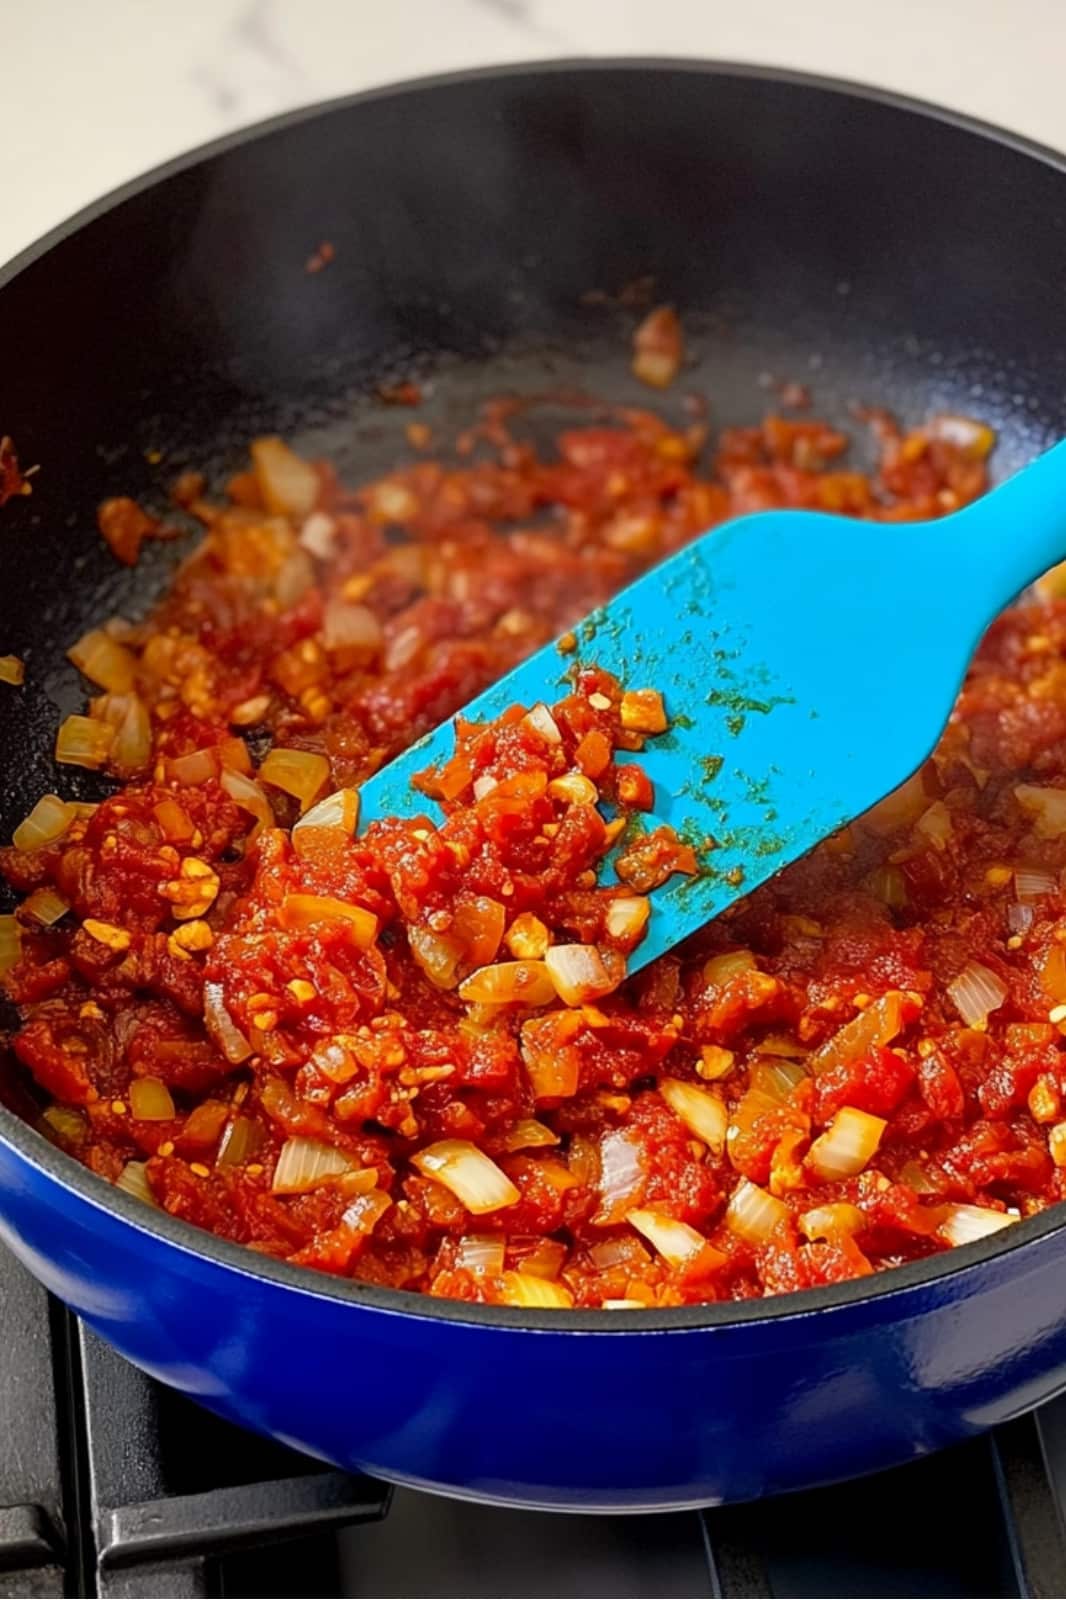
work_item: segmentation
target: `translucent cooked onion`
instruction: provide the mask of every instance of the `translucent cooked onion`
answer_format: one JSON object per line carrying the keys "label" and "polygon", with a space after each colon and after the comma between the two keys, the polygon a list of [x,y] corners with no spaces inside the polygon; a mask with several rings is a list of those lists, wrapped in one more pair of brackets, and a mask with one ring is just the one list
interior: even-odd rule
{"label": "translucent cooked onion", "polygon": [[279,1194],[295,1194],[307,1192],[356,1168],[357,1162],[350,1156],[332,1146],[301,1136],[287,1138],[279,1154],[272,1180],[272,1192]]}
{"label": "translucent cooked onion", "polygon": [[408,944],[413,958],[429,980],[437,988],[450,989],[455,987],[463,949],[457,941],[423,926],[407,928]]}
{"label": "translucent cooked onion", "polygon": [[938,1231],[951,1246],[957,1246],[972,1242],[1016,1223],[1019,1219],[991,1208],[968,1204],[957,1204],[944,1207]]}
{"label": "translucent cooked onion", "polygon": [[680,1268],[692,1263],[701,1252],[710,1249],[705,1238],[689,1225],[654,1209],[634,1209],[627,1214],[626,1221],[651,1244],[654,1250],[673,1267]]}
{"label": "translucent cooked onion", "polygon": [[132,689],[136,666],[136,658],[132,651],[111,637],[102,629],[94,629],[82,637],[66,652],[69,658],[87,678],[109,692],[123,694]]}
{"label": "translucent cooked onion", "polygon": [[767,1240],[779,1224],[788,1218],[789,1210],[786,1204],[746,1178],[742,1178],[733,1192],[726,1211],[726,1221],[731,1231],[749,1243],[760,1244]]}
{"label": "translucent cooked onion", "polygon": [[610,1311],[647,1310],[645,1302],[636,1299],[618,1298],[610,1298],[602,1301],[602,1309]]}
{"label": "translucent cooked onion", "polygon": [[567,1256],[566,1246],[560,1242],[549,1238],[542,1238],[537,1243],[534,1249],[521,1257],[521,1271],[527,1275],[531,1275],[550,1280],[557,1278]]}
{"label": "translucent cooked onion", "polygon": [[866,1225],[866,1219],[859,1207],[847,1202],[837,1202],[815,1207],[801,1215],[798,1220],[800,1230],[808,1240],[830,1240],[841,1237],[849,1237],[861,1231]]}
{"label": "translucent cooked onion", "polygon": [[809,1058],[809,1067],[816,1074],[859,1057],[875,1046],[889,1044],[899,1033],[903,1024],[903,994],[897,990],[890,990],[868,1006],[836,1033]]}
{"label": "translucent cooked onion", "polygon": [[173,781],[184,787],[197,787],[218,776],[220,765],[216,747],[211,747],[167,760],[167,776]]}
{"label": "translucent cooked onion", "polygon": [[334,519],[325,513],[316,511],[306,518],[300,530],[299,544],[313,556],[321,560],[328,560],[333,553],[337,530],[337,525]]}
{"label": "translucent cooked onion", "polygon": [[599,1241],[588,1248],[589,1259],[598,1272],[604,1272],[619,1268],[625,1268],[637,1277],[646,1269],[652,1259],[640,1241],[631,1234]]}
{"label": "translucent cooked onion", "polygon": [[475,800],[479,801],[485,798],[499,787],[499,780],[489,774],[483,774],[473,781],[472,789]]}
{"label": "translucent cooked onion", "polygon": [[2,914],[0,918],[0,977],[5,974],[20,960],[21,950],[21,931],[15,916],[11,914]]}
{"label": "translucent cooked onion", "polygon": [[544,962],[557,995],[568,1005],[581,1005],[613,993],[625,976],[624,962],[616,955],[619,966],[610,967],[595,946],[579,944],[551,946],[545,953]]}
{"label": "translucent cooked onion", "polygon": [[531,912],[523,912],[516,917],[504,936],[504,943],[511,954],[518,959],[542,959],[549,945],[550,939],[549,931],[544,923]]}
{"label": "translucent cooked onion", "polygon": [[1034,830],[1038,837],[1048,839],[1058,838],[1066,834],[1066,789],[1060,789],[1023,784],[1015,787],[1013,792],[1020,806],[1033,821]]}
{"label": "translucent cooked onion", "polygon": [[616,1129],[603,1134],[599,1147],[599,1205],[591,1220],[595,1226],[612,1226],[622,1222],[643,1197],[647,1178],[642,1148],[626,1129]]}
{"label": "translucent cooked onion", "polygon": [[226,1127],[220,1143],[217,1160],[219,1165],[236,1166],[256,1156],[261,1148],[264,1140],[264,1131],[261,1125],[249,1117],[238,1115]]}
{"label": "translucent cooked onion", "polygon": [[283,926],[291,929],[308,927],[317,922],[341,921],[347,924],[347,932],[358,948],[367,949],[376,941],[380,919],[366,909],[332,897],[307,894],[293,894],[285,897],[280,908],[280,915]]}
{"label": "translucent cooked onion", "polygon": [[274,595],[283,612],[294,607],[315,582],[315,573],[309,554],[301,547],[290,552],[282,562],[274,581]]}
{"label": "translucent cooked onion", "polygon": [[459,987],[460,997],[466,1001],[492,1005],[517,1004],[534,1007],[548,1004],[556,998],[556,988],[544,961],[514,961],[484,966],[470,975]]}
{"label": "translucent cooked onion", "polygon": [[220,785],[240,809],[254,817],[254,826],[249,837],[254,839],[262,828],[275,826],[275,817],[268,798],[257,781],[226,767],[221,772],[219,779]]}
{"label": "translucent cooked onion", "polygon": [[996,437],[994,430],[984,423],[963,415],[943,414],[934,417],[927,421],[923,431],[930,437],[943,440],[952,444],[972,460],[983,460],[989,455],[995,443]]}
{"label": "translucent cooked onion", "polygon": [[445,1187],[474,1215],[486,1214],[518,1202],[521,1197],[520,1192],[502,1170],[470,1141],[459,1139],[445,1139],[431,1145],[412,1156],[412,1163],[423,1175],[434,1179]]}
{"label": "translucent cooked onion", "polygon": [[1055,874],[1044,869],[1036,868],[1017,868],[1014,873],[1014,887],[1016,900],[1023,903],[1058,893],[1059,881]]}
{"label": "translucent cooked onion", "polygon": [[279,437],[269,436],[253,440],[250,449],[256,482],[264,505],[269,512],[306,519],[313,509],[319,493],[319,478],[313,467],[299,456]]}
{"label": "translucent cooked onion", "polygon": [[504,1304],[529,1308],[568,1309],[574,1304],[570,1291],[562,1284],[528,1272],[510,1271],[503,1274],[501,1292],[501,1298]]}
{"label": "translucent cooked onion", "polygon": [[312,752],[275,746],[267,755],[259,770],[259,780],[273,785],[295,797],[300,803],[302,811],[306,811],[319,794],[329,778],[330,766],[326,757]]}
{"label": "translucent cooked onion", "polygon": [[381,1218],[391,1207],[393,1203],[391,1196],[381,1189],[371,1188],[367,1192],[361,1193],[346,1207],[341,1220],[345,1227],[367,1237],[373,1232]]}
{"label": "translucent cooked onion", "polygon": [[577,772],[569,772],[549,782],[547,792],[550,797],[571,804],[594,805],[598,798],[598,792],[594,784],[582,774]]}
{"label": "translucent cooked onion", "polygon": [[208,1031],[228,1062],[234,1065],[244,1062],[252,1053],[251,1044],[233,1021],[224,1002],[222,985],[217,982],[206,982],[203,989],[204,1001],[204,1020]]}
{"label": "translucent cooked onion", "polygon": [[478,1274],[498,1275],[503,1272],[505,1261],[505,1241],[502,1235],[468,1235],[459,1239],[453,1264],[457,1270],[464,1270]]}
{"label": "translucent cooked onion", "polygon": [[115,729],[106,722],[75,714],[66,718],[58,729],[55,748],[55,759],[59,764],[74,765],[97,771],[106,764],[115,736]]}
{"label": "translucent cooked onion", "polygon": [[612,937],[628,945],[635,944],[642,934],[649,920],[651,908],[650,900],[644,896],[621,896],[611,902],[605,917],[606,932]]}
{"label": "translucent cooked onion", "polygon": [[956,978],[946,986],[946,991],[967,1026],[972,1027],[978,1023],[984,1023],[990,1013],[1000,1007],[1008,994],[1007,985],[990,969],[979,962],[971,961]]}
{"label": "translucent cooked onion", "polygon": [[88,1136],[89,1130],[87,1120],[81,1112],[65,1106],[55,1104],[48,1107],[42,1114],[42,1120],[48,1129],[68,1143],[77,1144],[83,1143]]}
{"label": "translucent cooked onion", "polygon": [[723,1101],[711,1091],[680,1079],[670,1077],[660,1080],[658,1087],[662,1097],[690,1131],[716,1154],[720,1154],[725,1147],[728,1118],[728,1111]]}
{"label": "translucent cooked onion", "polygon": [[811,1146],[806,1159],[809,1166],[825,1181],[834,1181],[856,1175],[865,1169],[878,1147],[887,1124],[886,1120],[846,1105],[836,1113],[829,1127]]}
{"label": "translucent cooked onion", "polygon": [[146,1121],[164,1121],[172,1119],[176,1115],[173,1099],[166,1084],[155,1078],[134,1078],[129,1086],[128,1095],[131,1112],[134,1118]]}
{"label": "translucent cooked onion", "polygon": [[307,811],[293,826],[291,837],[296,854],[303,859],[310,842],[309,830],[330,830],[350,839],[354,835],[359,815],[359,794],[355,788],[346,788],[337,791],[321,800]]}
{"label": "translucent cooked onion", "polygon": [[129,778],[143,771],[151,758],[151,724],[147,708],[138,695],[132,692],[124,694],[108,694],[92,702],[94,715],[114,729],[108,764],[114,773],[120,777]]}
{"label": "translucent cooked onion", "polygon": [[908,825],[913,824],[926,809],[929,801],[924,782],[924,773],[921,769],[902,785],[887,796],[860,819],[860,824],[863,828],[880,836],[887,836]]}
{"label": "translucent cooked onion", "polygon": [[915,832],[938,849],[945,849],[953,836],[953,826],[951,814],[943,802],[938,800],[928,807],[919,818],[915,825]]}
{"label": "translucent cooked onion", "polygon": [[637,328],[633,336],[632,373],[643,383],[660,389],[668,387],[678,375],[684,358],[684,348],[682,328],[676,312],[671,306],[664,305],[653,309]]}
{"label": "translucent cooked onion", "polygon": [[508,1131],[504,1138],[505,1148],[509,1151],[558,1145],[560,1137],[544,1124],[534,1119],[520,1119]]}
{"label": "translucent cooked onion", "polygon": [[25,664],[17,655],[2,655],[0,659],[0,682],[19,687],[24,681],[25,677]]}
{"label": "translucent cooked onion", "polygon": [[720,954],[709,959],[704,965],[702,975],[705,983],[718,986],[723,985],[744,972],[756,970],[757,964],[755,957],[749,950],[738,950]]}
{"label": "translucent cooked onion", "polygon": [[384,637],[381,622],[375,613],[365,605],[334,597],[327,604],[324,611],[322,637],[326,650],[353,650],[369,656],[375,655],[382,647]]}
{"label": "translucent cooked onion", "polygon": [[116,1181],[116,1186],[143,1202],[153,1206],[159,1205],[148,1183],[146,1162],[130,1161],[126,1165]]}
{"label": "translucent cooked onion", "polygon": [[1035,916],[1033,905],[1026,903],[1012,903],[1007,910],[1007,921],[1009,930],[1013,934],[1024,935],[1032,926]]}
{"label": "translucent cooked onion", "polygon": [[12,841],[17,849],[29,853],[55,843],[65,835],[76,818],[77,813],[73,805],[52,794],[45,794],[35,805],[31,811],[13,832]]}
{"label": "translucent cooked onion", "polygon": [[887,862],[870,874],[865,881],[865,886],[871,894],[892,909],[904,909],[908,903],[908,896],[905,879],[899,866]]}
{"label": "translucent cooked onion", "polygon": [[503,904],[489,896],[477,895],[457,902],[453,911],[451,936],[460,941],[465,962],[475,967],[481,967],[493,961],[501,943],[506,920],[506,912]]}
{"label": "translucent cooked onion", "polygon": [[532,707],[522,720],[524,726],[535,731],[551,744],[556,745],[562,743],[562,736],[558,726],[549,708],[544,703],[538,703]]}

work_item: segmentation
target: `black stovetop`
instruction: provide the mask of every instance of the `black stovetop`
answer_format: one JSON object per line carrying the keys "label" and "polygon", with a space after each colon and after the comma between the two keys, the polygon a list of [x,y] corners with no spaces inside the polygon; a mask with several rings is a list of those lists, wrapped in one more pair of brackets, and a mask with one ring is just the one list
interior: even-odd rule
{"label": "black stovetop", "polygon": [[237,1430],[134,1370],[46,1295],[6,1252],[0,1251],[0,1597],[389,1596],[949,1596],[1066,1596],[1066,1554],[1061,1509],[1066,1503],[1066,1398],[956,1449],[856,1483],[748,1506],[655,1516],[557,1516],[463,1505],[323,1469],[320,1463]]}

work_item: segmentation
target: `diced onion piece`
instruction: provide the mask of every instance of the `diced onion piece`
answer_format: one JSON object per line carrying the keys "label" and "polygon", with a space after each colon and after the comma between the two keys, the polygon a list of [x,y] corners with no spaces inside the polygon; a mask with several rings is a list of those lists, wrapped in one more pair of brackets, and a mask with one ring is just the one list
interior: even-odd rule
{"label": "diced onion piece", "polygon": [[115,736],[115,729],[106,722],[75,714],[65,718],[58,730],[55,748],[55,760],[61,764],[75,765],[97,771],[106,764]]}
{"label": "diced onion piece", "polygon": [[556,988],[544,961],[515,961],[498,963],[480,968],[463,981],[459,988],[460,997],[466,1001],[493,1005],[520,1004],[533,1007],[545,1005],[556,999]]}
{"label": "diced onion piece", "polygon": [[280,1194],[295,1194],[308,1192],[324,1182],[329,1181],[355,1169],[357,1163],[352,1157],[332,1146],[301,1136],[287,1138],[279,1154],[272,1181],[272,1192]]}
{"label": "diced onion piece", "polygon": [[75,807],[51,794],[45,794],[35,805],[31,811],[15,830],[12,841],[16,848],[27,853],[46,847],[64,836],[76,818]]}
{"label": "diced onion piece", "polygon": [[146,1163],[139,1161],[131,1161],[126,1164],[116,1182],[116,1186],[145,1203],[157,1207],[158,1203],[148,1183]]}
{"label": "diced onion piece", "polygon": [[87,1120],[82,1113],[71,1108],[54,1103],[46,1109],[42,1115],[42,1121],[58,1136],[69,1143],[80,1144],[88,1137],[89,1130]]}
{"label": "diced onion piece", "polygon": [[897,990],[889,990],[840,1029],[810,1057],[809,1064],[813,1072],[817,1073],[858,1058],[874,1046],[889,1044],[900,1032],[903,1022],[903,994]]}
{"label": "diced onion piece", "polygon": [[680,1268],[691,1262],[708,1246],[705,1238],[689,1225],[654,1209],[634,1209],[627,1214],[626,1221],[649,1242],[659,1255],[672,1266]]}
{"label": "diced onion piece", "polygon": [[531,1252],[521,1258],[521,1272],[549,1280],[557,1278],[567,1256],[566,1246],[558,1241],[543,1237]]}
{"label": "diced onion piece", "polygon": [[423,926],[414,926],[407,929],[408,944],[413,958],[429,980],[439,989],[450,989],[455,987],[460,962],[462,958],[462,948],[457,941]]}
{"label": "diced onion piece", "polygon": [[816,1207],[802,1214],[798,1220],[800,1230],[808,1240],[822,1240],[853,1236],[866,1226],[866,1219],[859,1207],[847,1202],[835,1202]]}
{"label": "diced onion piece", "polygon": [[25,681],[25,664],[18,656],[12,655],[0,656],[0,681],[14,686],[19,686]]}
{"label": "diced onion piece", "polygon": [[307,842],[307,829],[326,829],[350,838],[354,835],[359,815],[359,794],[355,788],[344,788],[320,800],[293,825],[291,837],[296,854],[302,858]]}
{"label": "diced onion piece", "polygon": [[412,1156],[412,1163],[423,1175],[434,1179],[445,1187],[474,1215],[486,1214],[516,1203],[521,1199],[520,1192],[503,1171],[469,1140],[445,1139],[431,1145]]}
{"label": "diced onion piece", "polygon": [[454,907],[451,936],[460,941],[465,962],[475,967],[481,967],[493,961],[500,946],[506,921],[506,910],[502,903],[485,894],[459,901]]}
{"label": "diced onion piece", "polygon": [[913,824],[926,809],[929,803],[924,781],[924,772],[920,770],[901,786],[892,792],[859,819],[863,828],[880,836],[886,836],[908,825]]}
{"label": "diced onion piece", "polygon": [[115,731],[109,754],[109,766],[120,777],[130,777],[142,771],[147,765],[151,755],[151,726],[148,710],[138,695],[131,692],[124,694],[108,694],[93,701],[93,714]]}
{"label": "diced onion piece", "polygon": [[1032,926],[1035,914],[1032,904],[1026,903],[1012,903],[1007,910],[1007,923],[1012,934],[1025,934]]}
{"label": "diced onion piece", "polygon": [[315,581],[314,569],[309,554],[302,548],[297,548],[289,553],[281,563],[274,581],[274,595],[282,610],[288,610],[294,607]]}
{"label": "diced onion piece", "polygon": [[304,522],[299,535],[299,543],[315,557],[322,560],[328,560],[332,554],[338,525],[333,518],[322,512],[312,512]]}
{"label": "diced onion piece", "polygon": [[620,718],[622,727],[629,731],[650,734],[663,733],[668,725],[662,694],[653,688],[625,692],[620,703]]}
{"label": "diced onion piece", "polygon": [[807,1156],[807,1164],[824,1180],[833,1181],[856,1175],[865,1169],[878,1147],[887,1124],[886,1120],[846,1105],[837,1112],[827,1130],[812,1144]]}
{"label": "diced onion piece", "polygon": [[680,321],[675,310],[668,304],[653,309],[636,329],[633,338],[632,372],[637,379],[650,386],[662,389],[668,387],[674,380],[680,370],[684,354],[683,335]]}
{"label": "diced onion piece", "polygon": [[599,1241],[588,1248],[588,1256],[596,1270],[602,1272],[622,1267],[627,1269],[635,1276],[639,1276],[651,1261],[651,1257],[638,1239],[630,1234]]}
{"label": "diced onion piece", "polygon": [[1061,789],[1022,784],[1014,787],[1014,795],[1022,809],[1033,819],[1034,829],[1038,837],[1048,839],[1058,838],[1066,834],[1066,789]]}
{"label": "diced onion piece", "polygon": [[57,891],[48,885],[35,890],[22,904],[21,909],[22,914],[30,917],[43,926],[50,927],[62,918],[70,908],[69,902]]}
{"label": "diced onion piece", "polygon": [[606,914],[605,923],[606,931],[611,937],[631,946],[639,940],[649,919],[651,909],[650,900],[644,896],[621,896],[611,902]]}
{"label": "diced onion piece", "polygon": [[67,652],[69,658],[87,678],[109,692],[123,694],[132,689],[137,659],[128,648],[112,638],[102,629],[94,629],[82,637]]}
{"label": "diced onion piece", "polygon": [[946,992],[953,1002],[966,1025],[970,1027],[986,1021],[989,1013],[999,1008],[1007,997],[1008,988],[998,975],[979,962],[971,961],[956,978],[946,986]]}
{"label": "diced onion piece", "polygon": [[618,987],[625,975],[624,962],[616,956],[620,966],[611,971],[596,946],[568,944],[550,947],[545,953],[544,962],[558,996],[568,1005],[580,1005],[610,994]]}
{"label": "diced onion piece", "polygon": [[1017,868],[1014,873],[1015,898],[1019,902],[1033,901],[1058,892],[1059,882],[1056,875],[1044,869],[1036,868]]}
{"label": "diced onion piece", "polygon": [[942,801],[937,800],[924,811],[915,824],[915,832],[927,840],[937,849],[945,849],[953,836],[953,826],[951,814]]}
{"label": "diced onion piece", "polygon": [[[391,1207],[393,1203],[391,1196],[379,1188],[373,1187],[365,1192],[358,1193],[355,1199],[346,1207],[341,1220],[344,1227],[368,1237],[374,1230],[381,1218]],[[373,1174],[375,1169],[367,1169],[369,1174]],[[354,1180],[349,1178],[344,1181],[349,1184]]]}
{"label": "diced onion piece", "polygon": [[711,958],[704,964],[702,976],[706,984],[723,985],[744,972],[757,969],[757,963],[753,954],[748,950],[738,950],[720,954]]}
{"label": "diced onion piece", "polygon": [[204,1019],[208,1031],[227,1060],[235,1066],[243,1062],[252,1054],[251,1044],[233,1021],[224,1002],[222,984],[217,982],[205,982],[204,987]]}
{"label": "diced onion piece", "polygon": [[908,903],[908,896],[905,879],[899,866],[886,863],[871,873],[865,881],[865,886],[870,893],[892,909],[904,909]]}
{"label": "diced onion piece", "polygon": [[158,1079],[146,1077],[133,1079],[129,1086],[128,1095],[131,1112],[134,1118],[146,1121],[167,1121],[175,1116],[175,1106],[167,1085]]}
{"label": "diced onion piece", "polygon": [[938,1230],[942,1238],[953,1246],[963,1245],[985,1237],[1017,1222],[1018,1218],[991,1208],[969,1204],[956,1204],[945,1207]]}
{"label": "diced onion piece", "polygon": [[599,1145],[599,1205],[591,1220],[595,1226],[612,1226],[623,1221],[629,1212],[643,1197],[648,1178],[642,1148],[626,1129],[613,1129],[604,1134]]}
{"label": "diced onion piece", "polygon": [[[479,801],[485,798],[499,787],[499,780],[489,774],[483,774],[473,780],[472,789],[475,800]],[[445,795],[445,798],[455,798],[452,796]]]}
{"label": "diced onion piece", "polygon": [[319,478],[313,467],[299,456],[277,435],[255,439],[250,447],[255,478],[264,505],[268,511],[305,519],[313,509],[319,493]]}
{"label": "diced onion piece", "polygon": [[506,1247],[502,1235],[468,1235],[459,1239],[454,1261],[455,1270],[465,1270],[473,1273],[497,1275],[504,1271]]}
{"label": "diced onion piece", "polygon": [[569,804],[595,805],[598,797],[598,792],[594,784],[585,776],[578,772],[569,772],[553,780],[547,785],[547,792],[550,797],[564,801]]}
{"label": "diced onion piece", "polygon": [[567,1309],[573,1306],[573,1297],[564,1285],[537,1275],[518,1271],[510,1271],[503,1274],[501,1296],[504,1304],[532,1308]]}
{"label": "diced onion piece", "polygon": [[550,934],[545,924],[531,912],[521,912],[514,920],[504,936],[504,943],[512,955],[518,959],[542,959],[550,944]]}
{"label": "diced onion piece", "polygon": [[785,1203],[746,1178],[742,1178],[733,1192],[726,1211],[726,1221],[732,1232],[749,1243],[760,1244],[766,1241],[777,1227],[789,1217],[789,1209]]}
{"label": "diced onion piece", "polygon": [[616,1298],[618,1299],[606,1299],[602,1301],[602,1309],[611,1311],[646,1310],[647,1308],[644,1302],[636,1299]]}
{"label": "diced onion piece", "polygon": [[691,1132],[718,1155],[725,1148],[728,1114],[725,1104],[713,1092],[677,1078],[667,1077],[659,1081],[659,1091],[665,1101]]}
{"label": "diced onion piece", "polygon": [[320,793],[329,776],[330,768],[328,759],[323,755],[296,749],[274,746],[267,755],[258,772],[259,779],[283,790],[299,800],[302,812],[306,810]]}
{"label": "diced onion piece", "polygon": [[996,437],[994,430],[986,424],[963,415],[951,414],[941,414],[927,421],[922,431],[930,437],[942,440],[955,446],[971,460],[983,460],[989,455],[995,443]]}
{"label": "diced onion piece", "polygon": [[771,1053],[768,1057],[761,1056],[751,1069],[750,1082],[753,1089],[780,1103],[790,1101],[793,1091],[807,1075],[805,1068],[797,1061]]}
{"label": "diced onion piece", "polygon": [[505,1148],[509,1151],[555,1145],[559,1144],[559,1136],[544,1124],[534,1119],[520,1119],[511,1127],[504,1139]]}
{"label": "diced onion piece", "polygon": [[11,914],[2,914],[0,918],[0,976],[6,974],[19,960],[21,953],[21,930],[15,916]]}
{"label": "diced onion piece", "polygon": [[222,1136],[217,1158],[218,1165],[235,1166],[255,1156],[261,1148],[264,1137],[264,1130],[260,1124],[249,1117],[238,1115],[227,1126]]}
{"label": "diced onion piece", "polygon": [[375,613],[365,605],[334,597],[326,605],[323,618],[323,644],[327,650],[356,650],[369,656],[374,654],[381,648],[384,638],[381,622]]}
{"label": "diced onion piece", "polygon": [[558,726],[549,708],[544,703],[538,703],[529,710],[522,720],[524,726],[537,732],[548,742],[554,745],[560,744],[562,737]]}
{"label": "diced onion piece", "polygon": [[322,921],[343,921],[348,924],[348,933],[359,948],[368,949],[377,937],[379,922],[377,916],[364,908],[332,897],[307,894],[291,894],[283,900],[280,910],[281,922],[289,929],[303,928]]}
{"label": "diced onion piece", "polygon": [[220,765],[216,747],[210,747],[169,759],[167,763],[167,774],[170,779],[184,787],[197,787],[215,778],[218,774]]}
{"label": "diced onion piece", "polygon": [[229,768],[223,768],[219,779],[220,785],[240,809],[251,815],[255,823],[250,838],[254,839],[262,828],[275,826],[275,817],[268,798],[257,781]]}

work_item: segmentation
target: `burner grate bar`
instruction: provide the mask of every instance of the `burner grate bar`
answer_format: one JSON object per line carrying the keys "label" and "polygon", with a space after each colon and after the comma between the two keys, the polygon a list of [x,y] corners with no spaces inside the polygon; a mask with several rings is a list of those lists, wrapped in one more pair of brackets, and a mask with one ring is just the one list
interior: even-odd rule
{"label": "burner grate bar", "polygon": [[341,1473],[324,1472],[165,1498],[99,1511],[96,1552],[101,1568],[180,1559],[187,1556],[213,1556],[298,1536],[331,1531],[356,1522],[374,1520],[382,1515],[382,1498],[375,1484],[375,1498],[361,1502],[355,1493],[359,1481]]}
{"label": "burner grate bar", "polygon": [[992,1456],[1000,1495],[1004,1506],[1011,1558],[1017,1581],[1019,1595],[1036,1599],[1066,1595],[1066,1534],[1048,1466],[1037,1416],[1031,1412],[997,1428],[992,1435]]}
{"label": "burner grate bar", "polygon": [[0,1571],[7,1571],[53,1565],[62,1560],[61,1545],[43,1508],[37,1505],[0,1506]]}

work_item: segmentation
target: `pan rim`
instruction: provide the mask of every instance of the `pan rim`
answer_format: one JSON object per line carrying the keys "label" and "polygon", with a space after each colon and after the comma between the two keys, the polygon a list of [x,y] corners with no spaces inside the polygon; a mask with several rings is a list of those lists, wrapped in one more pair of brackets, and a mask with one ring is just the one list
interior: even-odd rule
{"label": "pan rim", "polygon": [[[865,1278],[764,1299],[635,1312],[589,1310],[543,1311],[476,1305],[329,1276],[255,1253],[154,1208],[109,1185],[0,1104],[0,1142],[37,1172],[102,1213],[202,1264],[311,1299],[343,1303],[387,1315],[511,1332],[597,1335],[699,1333],[757,1324],[778,1326],[816,1314],[862,1308],[976,1274],[985,1263],[1034,1251],[1041,1241],[1066,1229],[1066,1210],[1060,1220],[1057,1206],[979,1241]],[[407,79],[303,106],[235,130],[186,151],[112,189],[48,231],[0,267],[0,291],[64,241],[119,206],[185,170],[289,128],[383,98],[394,99],[478,81],[625,73],[677,73],[787,85],[867,102],[960,130],[1066,173],[1066,154],[969,114],[875,85],[787,68],[704,58],[636,55],[554,59],[490,65]]]}

